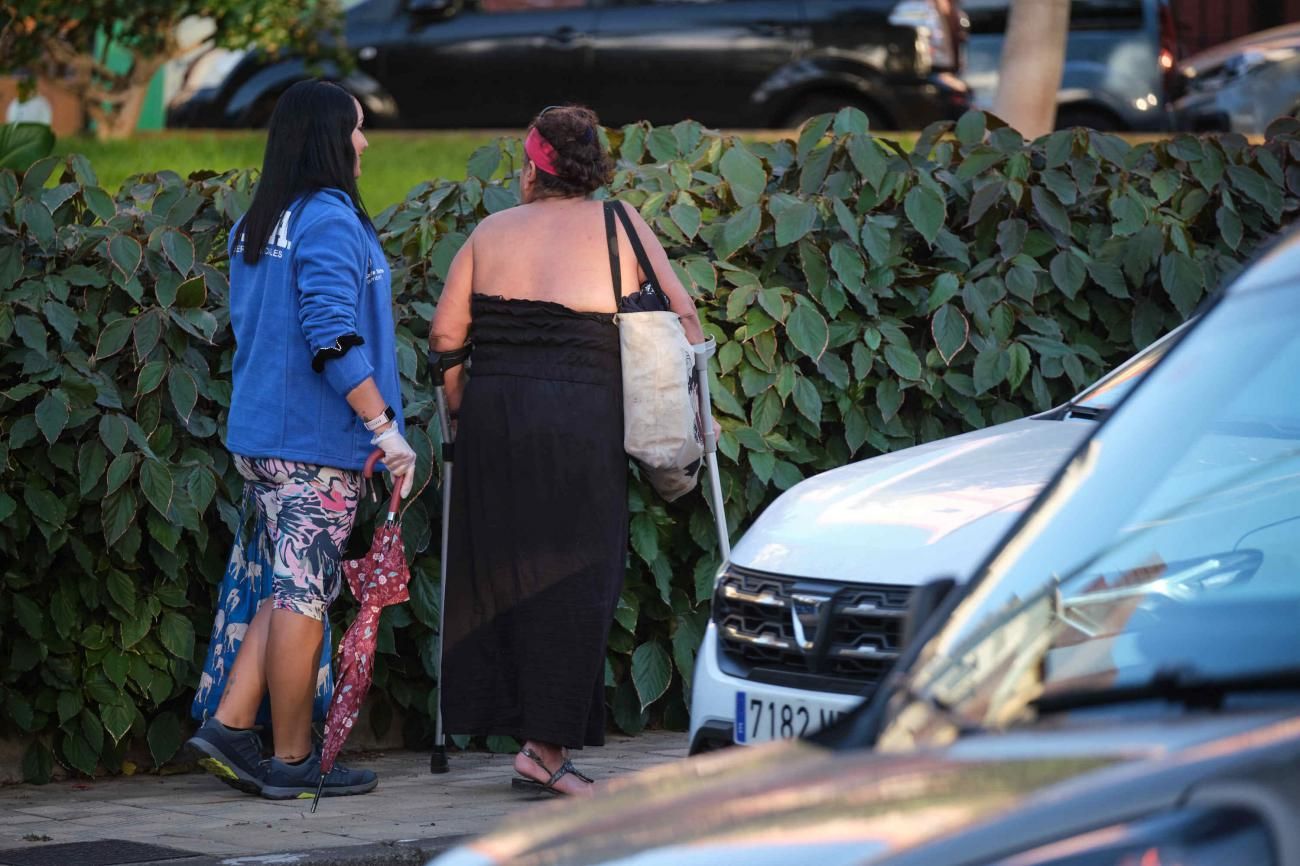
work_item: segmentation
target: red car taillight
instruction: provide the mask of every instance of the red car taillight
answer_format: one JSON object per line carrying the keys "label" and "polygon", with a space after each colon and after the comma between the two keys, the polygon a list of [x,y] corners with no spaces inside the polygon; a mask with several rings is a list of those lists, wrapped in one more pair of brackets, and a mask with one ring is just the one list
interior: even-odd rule
{"label": "red car taillight", "polygon": [[1159,4],[1159,22],[1160,42],[1158,61],[1166,100],[1171,99],[1174,92],[1177,74],[1175,69],[1179,54],[1177,30],[1171,6],[1167,1]]}

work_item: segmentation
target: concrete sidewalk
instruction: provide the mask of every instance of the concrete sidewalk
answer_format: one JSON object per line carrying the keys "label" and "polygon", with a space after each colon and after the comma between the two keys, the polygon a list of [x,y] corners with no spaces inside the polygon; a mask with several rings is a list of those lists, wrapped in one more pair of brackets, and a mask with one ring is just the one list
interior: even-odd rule
{"label": "concrete sidewalk", "polygon": [[[433,853],[490,830],[503,816],[538,802],[510,788],[512,755],[452,752],[448,775],[430,775],[427,752],[388,752],[344,755],[345,763],[374,769],[381,776],[378,790],[365,796],[323,799],[315,815],[309,813],[310,801],[274,802],[239,793],[202,773],[58,782],[43,786],[19,785],[0,789],[0,863],[4,866],[107,866],[163,863],[173,866],[248,866],[255,864],[292,864],[302,866],[422,863]],[[611,737],[604,749],[588,749],[573,756],[582,770],[599,781],[686,757],[686,734],[677,732],[648,732],[634,738]]]}

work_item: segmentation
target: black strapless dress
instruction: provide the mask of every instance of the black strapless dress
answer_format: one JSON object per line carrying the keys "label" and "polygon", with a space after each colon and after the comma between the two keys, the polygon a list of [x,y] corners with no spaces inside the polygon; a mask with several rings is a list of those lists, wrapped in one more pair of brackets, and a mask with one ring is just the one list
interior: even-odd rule
{"label": "black strapless dress", "polygon": [[605,743],[604,662],[608,634],[626,568],[628,519],[619,339],[611,314],[577,312],[557,303],[475,295],[472,299],[472,363],[459,414],[449,533],[442,707],[448,733],[515,736],[574,748]]}

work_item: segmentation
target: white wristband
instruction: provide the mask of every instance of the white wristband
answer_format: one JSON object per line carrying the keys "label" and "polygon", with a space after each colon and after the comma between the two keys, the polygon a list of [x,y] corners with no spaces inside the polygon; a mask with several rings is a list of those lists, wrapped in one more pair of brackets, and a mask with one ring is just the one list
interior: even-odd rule
{"label": "white wristband", "polygon": [[391,407],[385,406],[384,410],[374,418],[363,422],[363,426],[368,430],[373,432],[387,423],[395,421],[396,417],[395,413]]}

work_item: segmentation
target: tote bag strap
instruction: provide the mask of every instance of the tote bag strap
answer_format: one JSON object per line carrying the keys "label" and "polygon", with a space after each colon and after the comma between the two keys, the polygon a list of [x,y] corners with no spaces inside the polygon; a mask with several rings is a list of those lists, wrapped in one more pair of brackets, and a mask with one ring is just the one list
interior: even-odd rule
{"label": "tote bag strap", "polygon": [[603,203],[606,237],[616,309],[620,307],[622,302],[620,254],[616,227],[614,219],[613,206],[611,202],[607,201]]}
{"label": "tote bag strap", "polygon": [[638,262],[652,288],[657,295],[663,296],[662,290],[638,234],[633,225],[622,202],[614,202],[614,208],[628,236]]}

